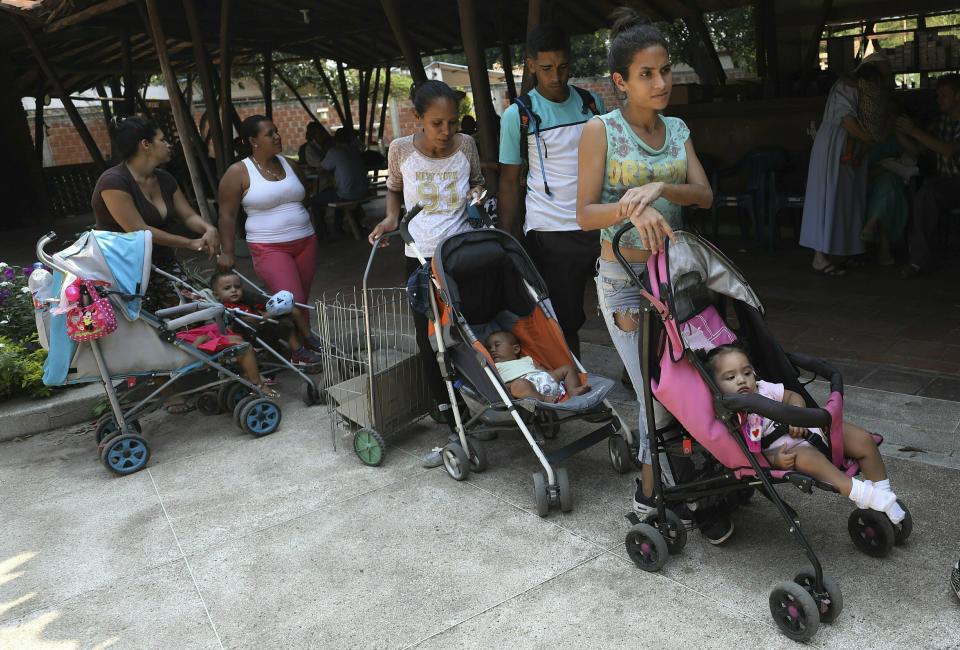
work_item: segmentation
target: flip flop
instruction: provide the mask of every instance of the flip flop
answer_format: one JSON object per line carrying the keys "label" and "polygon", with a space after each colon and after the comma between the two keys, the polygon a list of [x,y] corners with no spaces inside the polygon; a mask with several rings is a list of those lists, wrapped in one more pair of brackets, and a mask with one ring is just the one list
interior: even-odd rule
{"label": "flip flop", "polygon": [[829,264],[821,268],[811,267],[814,273],[825,275],[831,277],[842,277],[846,275],[846,270],[831,263],[827,263]]}
{"label": "flip flop", "polygon": [[170,404],[165,404],[162,406],[163,410],[170,414],[177,415],[183,415],[196,409],[196,405],[188,403],[184,401],[185,402],[178,402]]}
{"label": "flip flop", "polygon": [[277,399],[281,396],[276,390],[272,388],[264,382],[259,385],[259,389],[263,396],[270,399]]}

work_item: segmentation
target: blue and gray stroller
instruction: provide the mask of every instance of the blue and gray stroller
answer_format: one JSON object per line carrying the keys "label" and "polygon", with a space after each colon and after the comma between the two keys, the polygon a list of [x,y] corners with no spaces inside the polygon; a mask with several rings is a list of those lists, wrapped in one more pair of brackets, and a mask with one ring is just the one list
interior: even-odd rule
{"label": "blue and gray stroller", "polygon": [[[51,255],[43,249],[57,236],[52,232],[37,241],[37,258],[54,271],[48,284],[34,292],[38,330],[41,343],[48,351],[43,380],[46,385],[57,386],[101,381],[111,408],[96,423],[96,438],[103,465],[121,476],[141,470],[148,463],[151,451],[138,420],[161,405],[163,400],[199,393],[201,412],[226,411],[234,414],[234,422],[245,432],[259,437],[271,434],[278,429],[282,415],[280,405],[264,396],[260,388],[232,370],[233,360],[248,347],[246,342],[209,355],[175,337],[177,329],[213,320],[224,329],[225,307],[218,302],[194,302],[150,313],[140,304],[151,275],[152,234],[147,230],[128,233],[88,231],[68,248]],[[66,305],[71,304],[70,288],[76,279],[93,281],[103,287],[97,291],[108,298],[115,314],[116,329],[102,338],[79,343],[68,336]],[[91,304],[90,290],[81,282],[76,303],[82,306]],[[183,389],[179,383],[188,376],[203,383]]]}

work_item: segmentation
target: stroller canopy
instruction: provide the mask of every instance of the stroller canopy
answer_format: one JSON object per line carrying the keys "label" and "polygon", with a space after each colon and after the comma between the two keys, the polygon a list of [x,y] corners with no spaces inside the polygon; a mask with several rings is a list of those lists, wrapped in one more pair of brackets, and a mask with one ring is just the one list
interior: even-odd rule
{"label": "stroller canopy", "polygon": [[677,243],[668,242],[665,254],[658,256],[656,272],[650,274],[651,282],[660,282],[660,296],[672,298],[676,319],[683,322],[702,309],[704,305],[716,303],[720,296],[725,296],[749,305],[763,314],[764,309],[759,298],[732,261],[710,243],[691,233],[677,232]]}
{"label": "stroller canopy", "polygon": [[468,323],[484,323],[494,320],[498,313],[505,310],[519,316],[528,316],[536,303],[523,289],[525,283],[537,294],[536,301],[543,300],[548,296],[546,284],[518,241],[507,233],[497,230],[485,229],[466,232],[446,239],[436,251],[433,262],[435,276],[443,288],[445,302],[462,315]]}

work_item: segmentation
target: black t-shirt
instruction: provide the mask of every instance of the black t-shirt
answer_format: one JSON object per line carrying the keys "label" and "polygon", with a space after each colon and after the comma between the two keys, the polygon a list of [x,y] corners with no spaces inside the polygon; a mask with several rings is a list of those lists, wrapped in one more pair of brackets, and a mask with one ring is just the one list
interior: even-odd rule
{"label": "black t-shirt", "polygon": [[[130,195],[144,222],[149,226],[172,232],[176,229],[175,212],[173,198],[178,188],[177,180],[166,171],[159,169],[154,170],[166,208],[166,215],[162,216],[157,208],[144,194],[124,162],[104,171],[98,180],[93,192],[91,204],[96,220],[96,229],[117,232],[124,232],[109,210],[101,195],[102,190],[118,190]],[[174,258],[173,250],[167,247],[154,245],[153,258],[162,260]]]}

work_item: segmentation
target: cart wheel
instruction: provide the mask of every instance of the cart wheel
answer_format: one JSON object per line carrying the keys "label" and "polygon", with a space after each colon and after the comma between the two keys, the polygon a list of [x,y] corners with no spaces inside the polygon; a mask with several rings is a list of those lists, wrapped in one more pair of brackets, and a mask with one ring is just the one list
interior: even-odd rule
{"label": "cart wheel", "polygon": [[216,415],[223,412],[220,405],[220,400],[218,394],[213,392],[206,392],[201,394],[197,400],[197,409],[204,415]]}
{"label": "cart wheel", "polygon": [[813,597],[800,585],[794,582],[783,581],[774,587],[769,598],[769,604],[772,617],[782,632],[791,639],[795,641],[805,641],[809,639],[816,633],[821,620],[818,606]]}
{"label": "cart wheel", "polygon": [[244,406],[248,403],[258,398],[258,396],[250,394],[241,399],[233,408],[234,423],[237,427],[242,429],[241,420],[241,413]]}
{"label": "cart wheel", "polygon": [[560,427],[557,414],[553,411],[549,410],[538,409],[534,416],[533,422],[534,426],[544,439],[553,439],[558,435]]}
{"label": "cart wheel", "polygon": [[628,555],[635,564],[644,571],[653,572],[659,571],[667,562],[669,555],[668,545],[662,534],[654,527],[645,523],[641,523],[632,527],[626,536],[625,544]]}
{"label": "cart wheel", "polygon": [[373,429],[369,428],[361,428],[354,434],[353,441],[353,449],[356,454],[365,465],[372,466],[381,466],[385,455],[385,443],[381,435]]}
{"label": "cart wheel", "polygon": [[479,441],[471,438],[469,445],[470,452],[469,456],[470,464],[470,471],[476,473],[481,473],[487,469],[488,465],[487,457],[484,445]]}
{"label": "cart wheel", "polygon": [[545,476],[543,472],[537,472],[533,474],[534,490],[536,502],[536,506],[537,514],[541,517],[545,517],[549,514],[550,502],[548,490]]}
{"label": "cart wheel", "polygon": [[570,512],[573,507],[573,498],[568,476],[567,472],[565,468],[558,468],[556,472],[557,487],[559,494],[559,498],[560,508],[562,512]]}
{"label": "cart wheel", "polygon": [[319,405],[327,403],[327,394],[325,389],[320,389],[312,382],[306,386],[305,397],[305,403],[309,406]]}
{"label": "cart wheel", "polygon": [[631,459],[631,452],[628,442],[621,436],[616,434],[608,437],[608,449],[611,465],[616,473],[621,474],[626,474],[634,469]]}
{"label": "cart wheel", "polygon": [[912,532],[913,527],[911,514],[903,500],[898,498],[897,502],[904,511],[905,515],[904,519],[898,524],[894,524],[895,535],[894,544],[897,546],[902,545],[908,539]]}
{"label": "cart wheel", "polygon": [[[114,415],[108,412],[100,417],[97,422],[95,432],[97,445],[99,445],[111,437],[120,433]],[[127,422],[129,432],[141,433],[141,426],[138,420]]]}
{"label": "cart wheel", "polygon": [[683,522],[677,514],[668,508],[666,511],[666,521],[665,525],[660,525],[657,513],[649,515],[644,522],[658,530],[664,538],[667,544],[669,554],[674,555],[679,554],[685,546],[687,539],[687,530]]}
{"label": "cart wheel", "polygon": [[135,472],[145,467],[150,457],[150,448],[146,440],[138,434],[124,434],[113,437],[106,442],[101,452],[100,458],[104,465],[113,472],[119,475],[127,475]]}
{"label": "cart wheel", "polygon": [[852,540],[859,550],[873,557],[884,557],[888,555],[894,544],[896,537],[893,525],[884,513],[868,509],[856,509],[850,515],[848,521],[848,531]]}
{"label": "cart wheel", "polygon": [[827,575],[823,575],[823,585],[825,594],[817,594],[815,587],[815,573],[810,570],[803,570],[795,576],[794,581],[806,590],[818,605],[821,622],[830,623],[834,622],[843,610],[843,600],[842,593],[837,582]]}
{"label": "cart wheel", "polygon": [[242,430],[256,437],[261,437],[271,434],[276,431],[282,418],[282,412],[280,406],[275,402],[267,398],[256,398],[245,403],[240,412],[240,421]]}
{"label": "cart wheel", "polygon": [[248,387],[241,383],[236,381],[230,381],[221,385],[218,390],[217,395],[221,411],[224,412],[231,412],[242,399],[251,393]]}
{"label": "cart wheel", "polygon": [[450,442],[442,449],[441,453],[444,466],[449,475],[455,480],[462,481],[469,477],[470,469],[470,462],[466,453],[458,442]]}

